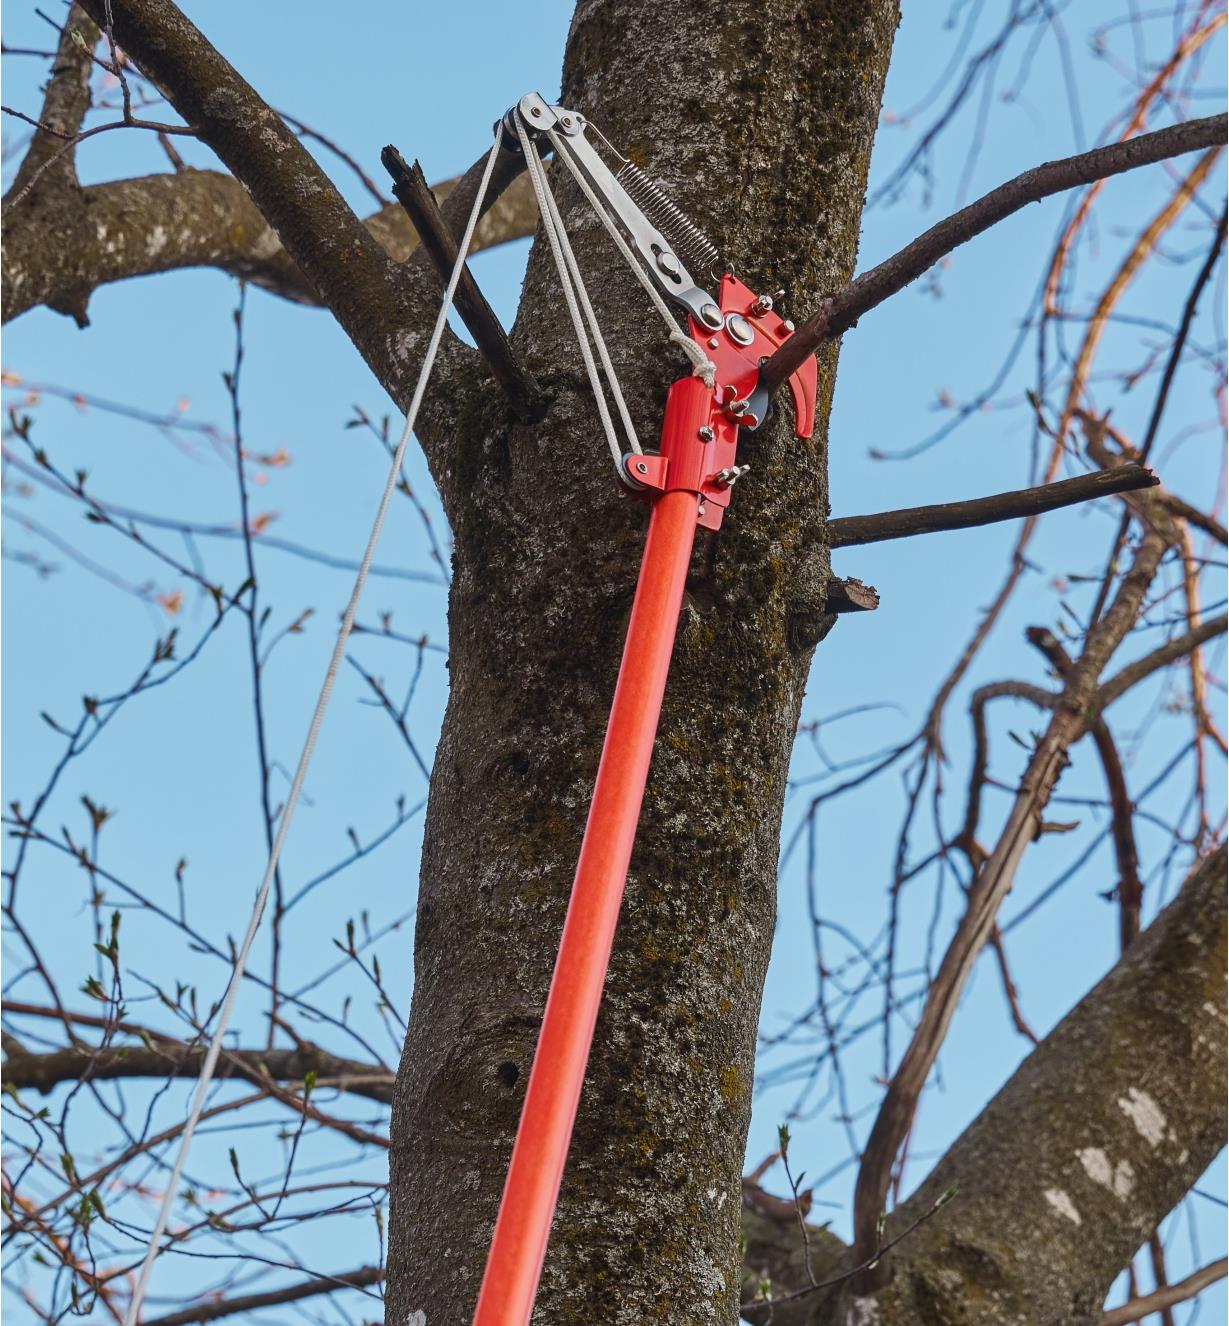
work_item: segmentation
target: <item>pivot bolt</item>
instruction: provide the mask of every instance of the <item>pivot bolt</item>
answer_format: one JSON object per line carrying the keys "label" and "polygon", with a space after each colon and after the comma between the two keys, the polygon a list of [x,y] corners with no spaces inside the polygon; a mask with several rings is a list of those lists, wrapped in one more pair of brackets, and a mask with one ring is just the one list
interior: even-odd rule
{"label": "pivot bolt", "polygon": [[659,269],[671,277],[677,277],[681,269],[680,264],[675,255],[667,250],[659,252],[656,259]]}
{"label": "pivot bolt", "polygon": [[717,305],[711,302],[703,304],[699,311],[700,318],[710,329],[717,330],[721,328],[723,321],[721,312]]}
{"label": "pivot bolt", "polygon": [[708,425],[703,425],[698,430],[698,435],[701,440],[705,442],[712,442],[715,436],[714,429]]}
{"label": "pivot bolt", "polygon": [[740,313],[729,313],[725,320],[726,331],[737,344],[744,346],[751,345],[755,338],[755,332],[751,325]]}

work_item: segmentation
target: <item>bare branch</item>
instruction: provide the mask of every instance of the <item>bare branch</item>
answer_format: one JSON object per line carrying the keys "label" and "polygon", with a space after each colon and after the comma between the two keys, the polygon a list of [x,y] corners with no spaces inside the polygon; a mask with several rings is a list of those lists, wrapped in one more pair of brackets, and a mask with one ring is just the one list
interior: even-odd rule
{"label": "bare branch", "polygon": [[934,532],[967,528],[1031,516],[1116,493],[1156,486],[1160,481],[1150,469],[1134,464],[1128,464],[1037,487],[1003,493],[976,499],[832,520],[828,526],[832,548],[866,544]]}
{"label": "bare branch", "polygon": [[[15,1053],[10,1049],[4,1063],[4,1080],[16,1089],[33,1089],[47,1095],[59,1083],[137,1078],[197,1078],[204,1056],[204,1048],[171,1042],[156,1045],[99,1048],[75,1046],[47,1053]],[[215,1074],[219,1078],[240,1076],[259,1083],[269,1078],[279,1081],[301,1083],[310,1073],[335,1088],[384,1103],[391,1103],[393,1076],[376,1065],[340,1058],[313,1046],[304,1046],[291,1050],[239,1049],[225,1052]]]}
{"label": "bare branch", "polygon": [[1127,665],[1101,686],[1094,697],[1095,708],[1102,710],[1119,698],[1135,685],[1157,670],[1183,658],[1202,645],[1226,632],[1229,622],[1225,613],[1201,624],[1197,627],[1169,641],[1143,657]]}
{"label": "bare branch", "polygon": [[419,345],[437,301],[421,268],[395,266],[296,135],[170,0],[84,0],[84,7],[100,25],[113,18],[114,38],[145,75],[167,94],[177,111],[241,182],[289,254],[350,337],[378,379],[398,402],[407,396],[417,370]]}
{"label": "bare branch", "polygon": [[1172,514],[1207,533],[1223,545],[1229,544],[1229,530],[1212,516],[1200,510],[1173,494],[1167,493],[1161,498]]}
{"label": "bare branch", "polygon": [[7,197],[14,197],[25,191],[37,176],[45,172],[60,185],[75,186],[77,182],[73,153],[63,151],[66,142],[77,134],[90,104],[90,76],[93,49],[99,38],[99,28],[75,5],[69,10],[60,38],[34,135]]}
{"label": "bare branch", "polygon": [[824,342],[844,333],[864,314],[907,286],[946,254],[1031,203],[1068,189],[1197,150],[1223,146],[1229,117],[1223,114],[1183,123],[1071,157],[1045,163],[1014,178],[934,226],[894,256],[861,275],[829,298],[765,364],[762,379],[771,392],[786,380],[802,361]]}
{"label": "bare branch", "polygon": [[855,1196],[855,1256],[861,1261],[874,1245],[896,1155],[911,1127],[917,1102],[938,1054],[975,960],[990,936],[999,907],[1013,883],[1024,852],[1040,830],[1043,811],[1068,760],[1069,747],[1086,732],[1087,710],[1102,670],[1135,621],[1167,547],[1177,540],[1171,520],[1157,501],[1142,499],[1151,515],[1132,565],[1109,609],[1087,637],[1083,653],[1070,671],[1047,728],[1036,744],[999,839],[969,888],[967,906],[936,974],[914,1033],[886,1092],[863,1155]]}
{"label": "bare branch", "polygon": [[[533,421],[541,417],[545,405],[541,388],[516,357],[504,330],[466,265],[455,293],[455,306],[516,414],[523,420]],[[458,257],[458,240],[446,223],[418,162],[411,167],[393,146],[385,146],[381,158],[394,182],[394,193],[413,223],[442,283],[447,284]]]}
{"label": "bare branch", "polygon": [[379,1283],[385,1276],[385,1268],[368,1266],[348,1273],[316,1278],[283,1288],[226,1299],[206,1299],[187,1309],[160,1317],[145,1320],[144,1326],[190,1326],[260,1309],[336,1292],[341,1289],[359,1289]]}
{"label": "bare branch", "polygon": [[[1179,327],[1169,351],[1138,458],[1142,464],[1149,458],[1158,435],[1160,424],[1194,318],[1200,297],[1219,261],[1225,240],[1229,208],[1222,212],[1212,244],[1185,303]],[[1123,511],[1098,594],[1090,613],[1089,621],[1096,622],[1112,584],[1112,569],[1116,564],[1130,524],[1130,511]]]}
{"label": "bare branch", "polygon": [[1104,1314],[1101,1319],[1100,1326],[1126,1326],[1194,1297],[1204,1289],[1229,1275],[1229,1259],[1223,1257],[1207,1265],[1181,1281],[1170,1284],[1152,1293],[1138,1297]]}
{"label": "bare branch", "polygon": [[[1225,849],[1223,845],[1194,867],[1178,895],[1108,973],[1041,1042],[888,1224],[907,1224],[954,1181],[961,1194],[940,1224],[923,1227],[898,1253],[895,1274],[879,1296],[883,1319],[917,1321],[941,1293],[945,1319],[1079,1321],[1095,1309],[1142,1238],[1177,1204],[1223,1147],[1225,1123]],[[969,1282],[948,1273],[954,1247],[980,1270]],[[986,1312],[985,1284],[995,1285],[993,1308]]]}

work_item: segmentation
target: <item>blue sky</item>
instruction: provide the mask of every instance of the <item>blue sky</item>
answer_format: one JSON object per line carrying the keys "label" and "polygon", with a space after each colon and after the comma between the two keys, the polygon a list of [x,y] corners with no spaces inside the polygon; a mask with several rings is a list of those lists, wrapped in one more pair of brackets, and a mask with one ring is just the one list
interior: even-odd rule
{"label": "blue sky", "polygon": [[[831,433],[832,510],[841,516],[1009,489],[1029,482],[1031,346],[1011,370],[999,402],[908,463],[872,459],[913,444],[945,420],[939,393],[967,400],[995,374],[1026,315],[1069,199],[1030,208],[954,255],[938,275],[938,294],[913,287],[867,317],[844,342]],[[382,183],[378,149],[391,140],[438,179],[464,168],[485,148],[493,119],[529,88],[556,95],[569,5],[351,6],[343,26],[323,7],[270,3],[184,6],[268,101],[338,140]],[[117,810],[103,834],[101,863],[164,900],[174,900],[180,858],[192,920],[219,946],[240,930],[263,864],[247,659],[238,620],[230,622],[174,684],[143,696],[69,772],[47,811],[46,824],[83,831],[82,794]],[[167,594],[182,587],[181,641],[196,639],[211,620],[207,602],[46,491],[8,501],[7,551],[33,551],[63,569],[43,579],[13,560],[5,563],[5,800],[31,801],[59,757],[63,741],[39,714],[74,722],[82,696],[120,692],[145,663],[167,614],[91,572],[20,522],[25,517],[112,573]],[[391,408],[330,319],[251,290],[247,299],[243,407],[248,452],[292,455],[287,467],[263,466],[251,500],[277,537],[351,559],[360,554],[385,469],[381,447],[363,428],[346,429],[356,405],[377,419]],[[880,611],[840,622],[817,654],[804,719],[862,710],[824,728],[826,746],[846,759],[912,733],[944,671],[1002,578],[1015,530],[1003,527],[838,552],[834,568],[879,587]],[[229,426],[222,372],[232,364],[236,284],[220,273],[200,270],[104,288],[93,296],[87,332],[42,309],[8,328],[3,365],[22,382],[4,394],[15,405],[34,382],[82,393]],[[1125,30],[1108,33],[1109,59],[1089,54],[1085,28],[1116,5],[1065,8],[1082,114],[1073,118],[1059,79],[1057,47],[1044,43],[1018,96],[993,102],[985,140],[961,190],[976,106],[959,116],[936,149],[934,198],[927,204],[917,183],[867,214],[858,266],[874,264],[955,206],[1038,161],[1091,146],[1129,96],[1120,67],[1134,58]],[[65,472],[87,468],[91,489],[108,500],[205,524],[236,520],[235,474],[219,448],[198,433],[166,434],[44,392],[33,411],[35,439]],[[386,717],[365,703],[363,679],[349,670],[339,687],[284,861],[291,889],[348,853],[347,826],[366,843],[425,795],[425,780]],[[345,875],[343,889],[320,888],[287,921],[288,969],[304,983],[333,964],[346,920],[368,911],[373,926],[405,918],[378,948],[387,987],[406,1004],[421,814]],[[1097,893],[1114,881],[1105,844],[1070,888],[1011,935],[1010,952],[1030,1022],[1045,1032],[1115,960],[1116,919]],[[350,576],[263,546],[258,563],[272,630],[313,609],[305,630],[278,643],[267,676],[267,721],[275,761],[293,768]],[[947,732],[953,786],[966,770],[969,687],[1000,677],[1046,680],[1020,636],[1025,624],[1058,624],[1053,576],[1101,569],[1118,512],[1108,506],[1050,515],[1031,553],[1038,566],[950,710]],[[1010,1028],[993,967],[980,964],[919,1117],[912,1182],[994,1092],[1029,1048]],[[868,941],[880,930],[902,797],[897,774],[820,815],[818,887],[828,915]],[[445,594],[422,522],[400,502],[377,560],[436,580],[374,577],[358,619],[446,643]],[[1180,374],[1156,455],[1165,482],[1203,506],[1219,481],[1223,434],[1212,428],[1210,364],[1194,358]],[[70,993],[93,966],[81,872],[46,848],[29,865],[27,919]],[[1086,308],[1121,259],[1125,243],[1167,196],[1163,166],[1111,181],[1080,259],[1077,304]],[[807,999],[813,964],[800,853],[782,872],[779,932],[763,1008],[766,1033]],[[884,107],[897,116],[922,98],[957,41],[944,6],[906,4]],[[1137,316],[1174,320],[1207,239],[1207,218],[1192,208],[1121,307]],[[136,910],[124,912],[124,949],[145,979],[198,981],[203,1002],[221,995],[224,964],[169,942],[166,929]],[[1129,779],[1144,784],[1176,741],[1160,683],[1124,714]],[[78,166],[86,183],[166,168],[150,137],[117,132],[83,145]],[[1174,1276],[1222,1250],[1223,1208],[1199,1199],[1166,1226]],[[1035,846],[1003,914],[1010,920],[1100,829],[1090,811],[1075,834]],[[849,1154],[832,1105],[794,1126],[794,1167],[823,1174]],[[476,258],[474,270],[501,318],[512,321],[528,246],[524,242]],[[411,712],[416,744],[432,750],[448,686],[442,652],[427,652]],[[360,637],[351,653],[400,694],[415,672],[413,647]],[[1095,380],[1095,402],[1138,438],[1151,405],[1155,372],[1132,391]],[[748,1150],[752,1163],[769,1151],[794,1095],[784,1086],[758,1098]],[[881,131],[872,168],[872,194],[934,111]],[[993,772],[1009,780],[1024,760],[1005,732],[1037,726],[1033,715],[1016,710],[998,720]],[[394,1063],[400,1035],[357,999],[353,1021],[367,1042]],[[871,1037],[846,1060],[858,1101],[870,1104],[880,1048]],[[33,110],[41,63],[9,59],[6,102]],[[200,538],[212,574],[234,586],[243,578],[236,540]],[[1104,364],[1142,360],[1149,332],[1122,324],[1107,334]],[[1205,349],[1224,344],[1224,269],[1192,338]],[[322,1262],[356,1264],[370,1257],[371,1220],[357,1217],[348,1254],[316,1235]],[[45,46],[50,31],[28,6],[7,11],[7,43]],[[1223,42],[1208,44],[1208,73],[1188,114],[1219,110]],[[853,1171],[845,1169],[816,1195],[843,1232]],[[935,898],[929,884],[906,896],[906,932],[924,937]],[[412,451],[406,473],[441,532],[444,526],[420,457]],[[1081,759],[1066,777],[1065,795],[1100,795],[1097,770]],[[357,209],[370,207],[347,167],[324,154],[327,167]],[[1169,845],[1165,831],[1141,829],[1145,868],[1154,868]],[[204,1173],[230,1142],[205,1135],[193,1169]],[[1168,19],[1148,27],[1150,59],[1167,53]],[[1177,775],[1153,807],[1163,817],[1186,795]],[[787,805],[786,830],[797,824],[809,791],[798,786]],[[135,980],[128,996],[133,1015],[157,1018]],[[992,5],[971,39],[975,51],[999,21]],[[1225,1310],[1223,1286],[1204,1296],[1205,1320]],[[816,760],[800,742],[794,776],[814,774]],[[249,1000],[238,1023],[258,1033],[260,1001]],[[1218,173],[1202,197],[1215,214],[1225,187]],[[354,985],[344,973],[320,987],[322,1000]],[[1200,1186],[1224,1199],[1220,1163]],[[170,1119],[187,1095],[186,1083],[164,1102]],[[1145,905],[1154,914],[1166,887],[1158,880]],[[999,90],[1012,86],[1018,56],[1007,62]],[[184,156],[205,166],[210,156],[188,144]],[[1223,678],[1223,647],[1208,662]],[[941,916],[954,917],[950,885]]]}

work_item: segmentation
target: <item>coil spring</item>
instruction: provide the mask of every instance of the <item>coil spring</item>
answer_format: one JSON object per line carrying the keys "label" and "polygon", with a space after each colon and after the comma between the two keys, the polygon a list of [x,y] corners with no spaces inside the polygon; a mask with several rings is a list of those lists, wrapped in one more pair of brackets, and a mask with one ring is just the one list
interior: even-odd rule
{"label": "coil spring", "polygon": [[714,273],[720,267],[720,254],[715,245],[660,188],[633,163],[627,160],[618,171],[616,179],[631,199],[652,223],[673,245],[676,253],[688,267],[704,273]]}

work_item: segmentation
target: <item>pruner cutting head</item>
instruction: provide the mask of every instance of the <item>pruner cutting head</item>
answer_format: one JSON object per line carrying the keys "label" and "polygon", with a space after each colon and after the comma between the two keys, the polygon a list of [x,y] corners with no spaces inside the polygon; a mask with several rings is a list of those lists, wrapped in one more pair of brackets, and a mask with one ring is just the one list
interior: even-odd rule
{"label": "pruner cutting head", "polygon": [[[579,112],[547,103],[538,93],[528,93],[504,116],[505,140],[513,151],[520,152],[518,121],[531,138],[543,137],[587,188],[591,201],[618,225],[661,294],[687,310],[691,334],[718,366],[718,381],[738,388],[728,405],[743,427],[754,429],[766,420],[769,410],[768,392],[758,384],[759,365],[792,334],[793,327],[773,311],[773,299],[756,295],[729,273],[720,277],[717,296],[705,286],[719,278],[720,258],[717,248],[666,194],[633,163],[619,154],[601,132]],[[809,437],[813,431],[816,387],[816,360],[810,356],[790,378],[798,437]],[[613,172],[585,134],[590,129],[619,164]],[[703,273],[704,286],[693,277],[688,265]]]}
{"label": "pruner cutting head", "polygon": [[[723,323],[720,332],[711,332],[692,321],[691,333],[703,346],[716,367],[720,405],[731,419],[753,431],[766,421],[770,407],[769,391],[761,384],[760,365],[793,335],[793,325],[774,311],[772,298],[757,295],[729,272],[722,278],[718,294]],[[810,438],[814,429],[817,382],[817,361],[811,354],[788,379],[795,415],[795,433],[800,438]]]}

